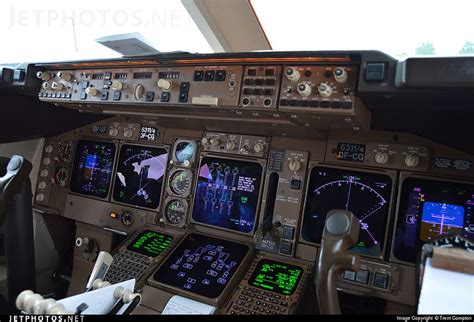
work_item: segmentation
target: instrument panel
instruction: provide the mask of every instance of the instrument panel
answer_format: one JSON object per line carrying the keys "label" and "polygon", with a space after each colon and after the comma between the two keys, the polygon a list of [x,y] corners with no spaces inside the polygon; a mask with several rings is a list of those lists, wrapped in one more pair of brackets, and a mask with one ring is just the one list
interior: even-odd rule
{"label": "instrument panel", "polygon": [[[113,264],[108,279],[113,282],[136,277],[139,288],[149,287],[168,296],[176,294],[216,306],[221,314],[280,314],[297,313],[304,294],[312,285],[313,273],[327,213],[333,209],[350,209],[359,220],[360,230],[358,241],[351,250],[363,257],[359,272],[345,271],[338,279],[338,288],[349,293],[376,297],[411,307],[415,306],[415,261],[423,243],[452,232],[474,239],[474,224],[471,217],[474,197],[472,168],[466,166],[443,168],[443,161],[451,154],[464,165],[470,164],[470,156],[414,135],[369,130],[370,113],[356,95],[359,65],[352,63],[269,63],[257,64],[240,62],[235,64],[171,65],[119,68],[56,68],[46,71],[50,76],[38,93],[41,100],[72,108],[111,114],[111,118],[46,140],[35,198],[35,207],[41,211],[66,217],[105,231],[127,235],[126,241],[115,250]],[[149,304],[154,311],[162,312],[162,304]]]}

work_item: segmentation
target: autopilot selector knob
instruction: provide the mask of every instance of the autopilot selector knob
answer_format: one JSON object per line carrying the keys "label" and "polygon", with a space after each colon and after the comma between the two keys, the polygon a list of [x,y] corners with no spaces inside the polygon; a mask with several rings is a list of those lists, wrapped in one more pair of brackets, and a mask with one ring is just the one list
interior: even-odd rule
{"label": "autopilot selector knob", "polygon": [[96,88],[92,87],[87,87],[85,91],[86,94],[90,96],[95,97],[99,94],[99,92]]}
{"label": "autopilot selector knob", "polygon": [[41,79],[42,81],[46,81],[45,82],[50,80],[51,79],[51,75],[50,74],[46,72],[38,71],[36,74],[37,78]]}
{"label": "autopilot selector knob", "polygon": [[339,67],[334,70],[334,77],[336,81],[340,83],[344,83],[347,81],[348,77],[347,71],[343,68]]}
{"label": "autopilot selector knob", "polygon": [[301,83],[297,86],[297,90],[300,95],[304,97],[311,95],[311,93],[312,89],[310,85],[306,83]]}
{"label": "autopilot selector knob", "polygon": [[118,91],[122,90],[123,86],[123,83],[117,80],[114,80],[111,85],[111,88],[116,91]]}
{"label": "autopilot selector knob", "polygon": [[418,155],[414,154],[407,154],[404,161],[406,166],[409,167],[414,167],[418,166],[419,162],[419,158]]}
{"label": "autopilot selector knob", "polygon": [[291,159],[288,165],[288,166],[291,171],[298,171],[301,167],[301,163],[300,161],[296,159]]}
{"label": "autopilot selector knob", "polygon": [[297,69],[292,67],[288,67],[285,71],[285,75],[289,81],[296,82],[300,79],[300,74],[298,70]]}
{"label": "autopilot selector knob", "polygon": [[172,82],[168,80],[164,79],[159,79],[157,83],[158,88],[159,88],[163,90],[170,90],[172,86]]}
{"label": "autopilot selector knob", "polygon": [[57,77],[66,81],[71,81],[72,77],[73,78],[71,74],[69,73],[67,73],[65,72],[60,71],[57,73]]}
{"label": "autopilot selector knob", "polygon": [[318,91],[321,96],[326,98],[331,96],[332,94],[332,88],[329,84],[325,83],[321,83],[318,87]]}
{"label": "autopilot selector knob", "polygon": [[387,152],[383,151],[379,151],[375,154],[374,158],[376,163],[381,164],[386,164],[388,162],[389,158],[389,156]]}

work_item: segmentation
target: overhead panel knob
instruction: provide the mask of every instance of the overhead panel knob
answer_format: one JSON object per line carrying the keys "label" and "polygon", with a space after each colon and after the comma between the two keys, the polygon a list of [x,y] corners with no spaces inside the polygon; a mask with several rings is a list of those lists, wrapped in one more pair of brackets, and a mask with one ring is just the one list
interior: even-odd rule
{"label": "overhead panel knob", "polygon": [[341,83],[345,83],[347,80],[348,79],[348,75],[345,69],[340,67],[334,70],[334,77],[337,82]]}
{"label": "overhead panel knob", "polygon": [[380,151],[375,154],[375,162],[379,164],[386,164],[388,162],[389,158],[389,156],[387,152],[380,152]]}
{"label": "overhead panel knob", "polygon": [[318,91],[321,96],[326,98],[332,95],[332,88],[329,84],[325,83],[321,83],[318,87]]}
{"label": "overhead panel knob", "polygon": [[290,170],[293,171],[298,171],[300,169],[301,165],[300,161],[295,159],[291,159],[293,160],[290,160],[289,165],[288,165]]}
{"label": "overhead panel knob", "polygon": [[87,87],[85,91],[87,95],[94,97],[98,95],[99,93],[99,92],[96,88],[92,87]]}
{"label": "overhead panel knob", "polygon": [[256,143],[255,143],[253,148],[255,153],[261,153],[264,149],[264,145],[262,143],[258,142]]}
{"label": "overhead panel knob", "polygon": [[408,167],[414,167],[418,166],[419,162],[419,158],[418,155],[410,154],[408,154],[405,158],[405,165]]}
{"label": "overhead panel knob", "polygon": [[134,96],[135,100],[139,100],[143,97],[145,90],[144,86],[141,84],[136,84],[134,88]]}
{"label": "overhead panel knob", "polygon": [[236,148],[236,143],[233,141],[227,141],[225,146],[226,150],[232,151],[233,150]]}
{"label": "overhead panel knob", "polygon": [[66,81],[70,81],[72,79],[72,75],[69,73],[64,72],[60,71],[57,74],[58,77]]}
{"label": "overhead panel knob", "polygon": [[213,139],[209,139],[211,140],[209,141],[211,145],[216,146],[218,146],[220,144],[220,140],[216,138],[211,138]]}
{"label": "overhead panel knob", "polygon": [[118,91],[122,90],[123,86],[123,83],[117,80],[114,80],[111,85],[111,88],[116,91]]}
{"label": "overhead panel knob", "polygon": [[161,88],[163,90],[170,90],[172,86],[172,85],[171,81],[164,79],[159,79],[157,83],[158,88]]}
{"label": "overhead panel knob", "polygon": [[295,82],[299,80],[300,78],[300,74],[298,70],[296,68],[288,67],[285,71],[285,75],[289,81]]}
{"label": "overhead panel knob", "polygon": [[305,83],[300,83],[297,88],[298,93],[302,96],[306,97],[310,95],[312,90],[311,86],[309,84]]}
{"label": "overhead panel knob", "polygon": [[44,89],[48,89],[50,85],[48,85],[50,84],[46,81],[42,83],[42,88]]}
{"label": "overhead panel knob", "polygon": [[51,75],[50,74],[46,72],[38,71],[36,75],[37,77],[38,78],[44,81],[49,81],[51,79]]}
{"label": "overhead panel knob", "polygon": [[133,128],[126,128],[123,133],[124,137],[127,138],[131,138],[133,135]]}

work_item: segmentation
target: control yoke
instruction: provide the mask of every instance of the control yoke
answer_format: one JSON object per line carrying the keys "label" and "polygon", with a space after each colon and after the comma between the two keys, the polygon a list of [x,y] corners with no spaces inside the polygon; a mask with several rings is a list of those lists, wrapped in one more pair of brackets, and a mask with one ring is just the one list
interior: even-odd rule
{"label": "control yoke", "polygon": [[327,216],[323,233],[315,278],[316,290],[318,303],[321,314],[341,314],[336,286],[336,278],[346,269],[358,271],[360,264],[360,256],[349,253],[349,249],[356,244],[359,233],[359,223],[357,219],[350,211],[342,210],[331,210]]}
{"label": "control yoke", "polygon": [[32,164],[21,156],[15,155],[9,160],[0,157],[0,169],[4,169],[7,162],[6,168],[7,172],[3,177],[0,177],[0,225],[3,225],[6,217],[6,214],[13,200],[13,195],[21,193],[24,182],[26,181],[32,169]]}

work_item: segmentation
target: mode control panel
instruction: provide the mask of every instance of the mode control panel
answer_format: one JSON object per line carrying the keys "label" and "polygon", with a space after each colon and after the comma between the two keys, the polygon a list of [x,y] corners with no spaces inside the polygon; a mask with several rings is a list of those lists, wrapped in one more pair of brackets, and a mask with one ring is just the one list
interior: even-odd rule
{"label": "mode control panel", "polygon": [[280,81],[281,70],[281,66],[246,66],[244,72],[243,84],[240,102],[241,106],[244,107],[261,108],[276,109],[277,105],[277,100]]}
{"label": "mode control panel", "polygon": [[351,66],[284,66],[283,73],[279,104],[281,109],[286,110],[292,110],[299,109],[313,111],[330,109],[335,110],[344,110],[353,109],[354,100],[355,100],[356,83],[358,74],[357,67]]}
{"label": "mode control panel", "polygon": [[260,217],[259,229],[256,233],[256,248],[268,252],[288,256],[293,256],[295,252],[298,229],[300,225],[300,213],[304,198],[304,186],[308,164],[308,152],[291,150],[275,149],[270,149],[267,167],[266,182]]}
{"label": "mode control panel", "polygon": [[268,137],[234,134],[211,132],[205,132],[201,142],[204,151],[226,153],[230,154],[243,155],[257,157],[266,157],[271,139]]}

